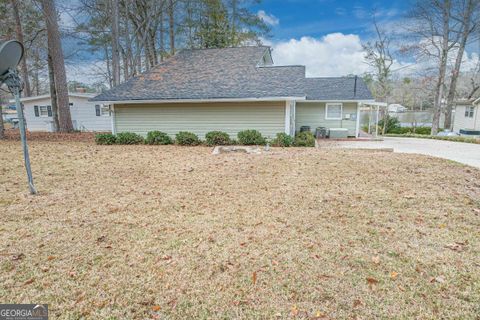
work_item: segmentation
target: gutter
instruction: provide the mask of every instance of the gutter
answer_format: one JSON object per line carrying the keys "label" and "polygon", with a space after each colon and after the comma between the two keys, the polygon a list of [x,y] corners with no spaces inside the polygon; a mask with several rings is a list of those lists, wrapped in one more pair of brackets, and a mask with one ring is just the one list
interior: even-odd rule
{"label": "gutter", "polygon": [[121,100],[117,101],[101,100],[97,100],[89,99],[90,102],[105,104],[156,104],[179,103],[203,103],[226,102],[250,102],[275,101],[298,100],[306,100],[306,96],[302,97],[276,97],[254,98],[230,98],[208,99],[186,99],[164,100]]}

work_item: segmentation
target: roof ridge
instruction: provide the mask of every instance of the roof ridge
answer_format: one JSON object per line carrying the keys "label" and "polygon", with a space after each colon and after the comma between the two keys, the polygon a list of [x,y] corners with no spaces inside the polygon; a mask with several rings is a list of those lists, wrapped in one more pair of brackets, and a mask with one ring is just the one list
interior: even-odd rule
{"label": "roof ridge", "polygon": [[248,45],[244,46],[237,46],[221,48],[188,48],[179,50],[178,53],[188,51],[199,51],[218,50],[234,49],[253,48],[271,48],[270,46],[264,45]]}

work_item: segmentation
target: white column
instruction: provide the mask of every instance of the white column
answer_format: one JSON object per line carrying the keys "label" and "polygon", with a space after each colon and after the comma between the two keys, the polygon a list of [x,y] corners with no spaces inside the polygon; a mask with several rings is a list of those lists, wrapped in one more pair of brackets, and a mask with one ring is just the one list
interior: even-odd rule
{"label": "white column", "polygon": [[291,118],[290,116],[291,121],[290,128],[290,134],[291,136],[295,136],[296,127],[296,100],[295,100],[291,102],[291,108],[290,113],[291,111]]}
{"label": "white column", "polygon": [[360,108],[362,104],[357,102],[357,111],[356,128],[356,136],[358,139],[360,132]]}
{"label": "white column", "polygon": [[115,116],[115,111],[114,104],[112,104],[111,107],[111,128],[112,134],[116,134]]}
{"label": "white column", "polygon": [[290,120],[291,114],[291,108],[290,101],[287,100],[285,106],[285,126],[284,131],[286,134],[290,134],[290,128],[291,118]]}

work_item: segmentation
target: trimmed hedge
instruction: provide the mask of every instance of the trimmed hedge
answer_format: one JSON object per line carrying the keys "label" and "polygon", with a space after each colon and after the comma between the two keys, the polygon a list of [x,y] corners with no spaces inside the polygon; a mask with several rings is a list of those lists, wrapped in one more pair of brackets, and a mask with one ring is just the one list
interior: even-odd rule
{"label": "trimmed hedge", "polygon": [[238,136],[238,140],[240,144],[245,145],[262,145],[266,144],[266,140],[259,131],[255,130],[243,130],[245,131],[240,131],[237,136]]}
{"label": "trimmed hedge", "polygon": [[407,134],[412,133],[423,135],[430,135],[431,133],[431,127],[400,127],[392,129],[391,129],[386,133],[391,134]]}
{"label": "trimmed hedge", "polygon": [[158,131],[151,131],[150,133],[149,131],[145,140],[145,143],[151,145],[168,145],[173,144],[173,140],[166,133]]}
{"label": "trimmed hedge", "polygon": [[106,134],[96,134],[95,136],[95,140],[96,144],[101,145],[112,145],[117,143],[117,139],[115,135],[108,133]]}
{"label": "trimmed hedge", "polygon": [[291,147],[294,143],[295,141],[293,137],[285,133],[277,133],[276,137],[273,141],[272,139],[272,146],[277,147]]}
{"label": "trimmed hedge", "polygon": [[207,133],[205,137],[207,145],[212,146],[223,145],[227,145],[231,144],[231,140],[229,136],[226,132],[216,131],[212,131]]}
{"label": "trimmed hedge", "polygon": [[298,134],[295,136],[294,145],[298,147],[315,147],[315,142],[316,140],[313,134],[313,133],[305,131],[305,132],[296,133]]}
{"label": "trimmed hedge", "polygon": [[201,144],[201,141],[198,136],[193,133],[184,131],[182,131],[176,134],[175,143],[179,145],[186,146],[196,146]]}
{"label": "trimmed hedge", "polygon": [[141,136],[135,133],[129,132],[122,132],[117,134],[116,139],[117,144],[126,145],[144,144],[144,138]]}

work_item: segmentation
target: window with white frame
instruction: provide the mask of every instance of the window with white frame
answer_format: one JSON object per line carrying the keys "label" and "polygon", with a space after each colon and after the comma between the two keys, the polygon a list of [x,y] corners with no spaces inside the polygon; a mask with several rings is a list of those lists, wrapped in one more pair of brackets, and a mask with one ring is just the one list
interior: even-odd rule
{"label": "window with white frame", "polygon": [[46,106],[39,106],[39,116],[42,117],[48,117],[48,107]]}
{"label": "window with white frame", "polygon": [[100,105],[95,105],[95,108],[96,116],[110,116],[110,106],[108,105],[102,104]]}
{"label": "window with white frame", "polygon": [[475,110],[474,106],[466,106],[465,109],[465,117],[472,118],[474,117],[474,110]]}
{"label": "window with white frame", "polygon": [[342,113],[343,105],[340,103],[327,103],[326,106],[325,120],[341,120],[342,118]]}

